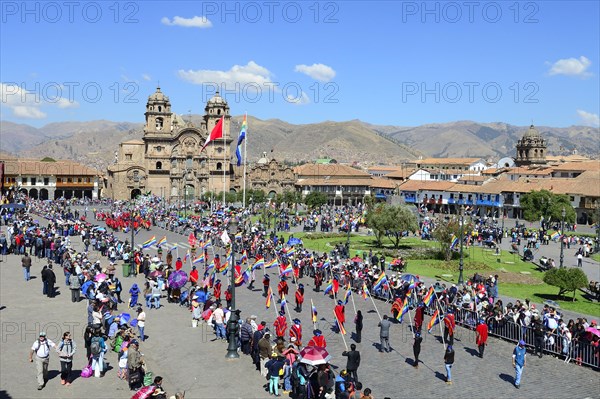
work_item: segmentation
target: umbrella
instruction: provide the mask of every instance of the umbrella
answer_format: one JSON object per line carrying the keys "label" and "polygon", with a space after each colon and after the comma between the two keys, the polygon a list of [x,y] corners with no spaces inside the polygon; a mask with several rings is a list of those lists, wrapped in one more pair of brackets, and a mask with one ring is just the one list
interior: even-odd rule
{"label": "umbrella", "polygon": [[400,278],[401,281],[407,282],[410,284],[421,280],[415,275],[411,274],[403,274]]}
{"label": "umbrella", "polygon": [[560,307],[560,306],[557,302],[548,299],[544,301],[544,304],[547,305],[556,309],[559,309]]}
{"label": "umbrella", "polygon": [[598,328],[591,327],[589,327],[584,330],[589,333],[590,333],[595,336],[600,337],[600,330],[596,329]]}
{"label": "umbrella", "polygon": [[128,313],[122,313],[119,315],[120,321],[120,325],[122,325],[126,324],[130,321],[131,317],[132,316]]}
{"label": "umbrella", "polygon": [[159,270],[156,270],[150,273],[150,277],[155,277],[162,276],[163,274],[163,272]]}
{"label": "umbrella", "polygon": [[357,263],[362,263],[363,261],[363,259],[357,256],[356,256],[352,258],[351,261]]}
{"label": "umbrella", "polygon": [[25,208],[25,205],[23,204],[16,204],[12,203],[10,204],[5,204],[0,206],[1,209],[21,209]]}
{"label": "umbrella", "polygon": [[100,273],[95,276],[95,281],[97,282],[101,282],[105,281],[108,277],[107,275],[103,273]]}
{"label": "umbrella", "polygon": [[105,232],[106,230],[105,228],[98,226],[95,227],[91,230],[94,230],[100,232]]}
{"label": "umbrella", "polygon": [[169,275],[168,282],[170,287],[174,289],[178,289],[184,286],[188,280],[188,278],[187,273],[182,270],[178,270],[173,272]]}
{"label": "umbrella", "polygon": [[132,328],[133,327],[136,327],[138,323],[138,320],[137,319],[133,319],[130,324]]}
{"label": "umbrella", "polygon": [[298,238],[292,237],[287,241],[287,245],[289,246],[301,244],[303,242]]}
{"label": "umbrella", "polygon": [[304,348],[299,355],[301,358],[300,362],[303,363],[314,366],[322,364],[327,364],[331,360],[331,356],[329,354],[326,349],[320,347],[310,346]]}

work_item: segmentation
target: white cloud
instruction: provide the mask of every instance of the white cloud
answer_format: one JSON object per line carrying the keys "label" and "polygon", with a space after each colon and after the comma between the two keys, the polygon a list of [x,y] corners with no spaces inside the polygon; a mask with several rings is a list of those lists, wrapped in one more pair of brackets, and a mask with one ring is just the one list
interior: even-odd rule
{"label": "white cloud", "polygon": [[189,28],[193,27],[194,28],[208,28],[212,27],[212,23],[209,19],[205,17],[195,16],[191,18],[187,18],[176,16],[171,20],[167,17],[163,17],[161,20],[161,23],[168,26],[179,26]]}
{"label": "white cloud", "polygon": [[260,90],[265,90],[267,86],[272,83],[272,73],[266,68],[257,64],[253,61],[249,61],[247,65],[235,65],[227,71],[213,70],[178,70],[178,76],[184,80],[194,84],[203,85],[215,85],[219,87],[224,87],[228,90],[239,90],[244,88],[244,85],[251,84],[260,87]]}
{"label": "white cloud", "polygon": [[18,118],[29,119],[42,119],[47,117],[47,113],[40,109],[45,106],[55,106],[61,109],[75,108],[80,106],[77,101],[70,101],[66,98],[62,97],[45,98],[37,92],[29,91],[18,85],[11,83],[0,83],[0,91],[1,105],[11,110],[14,116]]}
{"label": "white cloud", "polygon": [[304,105],[310,103],[310,100],[306,93],[302,92],[299,96],[293,96],[289,94],[287,96],[286,101],[295,105]]}
{"label": "white cloud", "polygon": [[145,73],[143,74],[142,75],[143,80],[147,81],[151,81],[152,80],[150,75]]}
{"label": "white cloud", "polygon": [[14,116],[19,118],[30,119],[42,119],[46,118],[47,114],[43,112],[36,107],[32,106],[13,106],[11,108]]}
{"label": "white cloud", "polygon": [[302,73],[316,80],[323,82],[327,82],[333,79],[336,74],[335,70],[329,66],[322,64],[314,64],[310,66],[302,64],[300,65],[296,65],[294,71]]}
{"label": "white cloud", "polygon": [[549,71],[549,75],[564,75],[571,76],[588,77],[592,75],[592,74],[586,70],[591,66],[591,61],[584,56],[578,58],[580,59],[575,58],[561,59],[553,63]]}
{"label": "white cloud", "polygon": [[577,110],[577,113],[580,118],[582,123],[585,125],[595,127],[599,127],[600,125],[600,118],[598,114],[590,113],[583,110]]}

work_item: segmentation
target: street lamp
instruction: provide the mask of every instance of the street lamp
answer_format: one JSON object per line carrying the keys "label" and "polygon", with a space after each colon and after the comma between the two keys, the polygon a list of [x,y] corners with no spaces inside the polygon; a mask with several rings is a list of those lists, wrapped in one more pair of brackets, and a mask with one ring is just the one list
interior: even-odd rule
{"label": "street lamp", "polygon": [[[226,358],[231,359],[237,359],[239,356],[237,349],[236,337],[238,330],[239,313],[236,309],[235,296],[235,257],[234,242],[235,238],[232,238],[230,244],[232,247],[231,256],[232,256],[230,265],[231,269],[231,280],[230,284],[231,290],[231,314],[227,324],[229,337],[229,342],[227,350]],[[233,220],[229,223],[228,233],[230,237],[235,237],[238,226],[237,221]]]}
{"label": "street lamp", "polygon": [[351,227],[349,215],[346,215],[346,224],[348,229],[347,233],[346,252],[349,259],[350,257],[350,233]]}
{"label": "street lamp", "polygon": [[561,225],[561,237],[560,256],[560,268],[564,268],[564,223],[566,214],[566,210],[563,206],[561,214],[562,218]]}
{"label": "street lamp", "polygon": [[460,227],[460,253],[459,268],[459,272],[458,285],[462,285],[464,283],[463,276],[463,235],[464,213],[464,209],[465,211],[464,205],[461,205],[460,210],[460,215],[459,219]]}
{"label": "street lamp", "polygon": [[134,238],[135,234],[134,229],[135,231],[134,225],[133,206],[132,204],[130,215],[130,219],[131,241],[131,249],[130,262],[131,260],[129,275],[130,277],[133,273],[135,276],[135,249]]}
{"label": "street lamp", "polygon": [[502,229],[501,234],[502,234],[501,238],[503,238],[504,234],[504,217],[503,204],[501,204],[500,207],[501,216],[502,220]]}

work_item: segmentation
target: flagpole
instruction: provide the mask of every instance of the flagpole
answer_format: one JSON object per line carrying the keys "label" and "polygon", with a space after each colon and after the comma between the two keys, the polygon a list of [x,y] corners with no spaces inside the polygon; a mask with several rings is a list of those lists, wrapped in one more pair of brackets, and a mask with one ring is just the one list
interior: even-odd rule
{"label": "flagpole", "polygon": [[224,155],[223,170],[223,205],[222,203],[223,208],[225,208],[225,204],[226,176],[226,153],[227,155],[226,146],[227,146],[226,139],[226,130],[224,124],[224,116],[222,117],[223,121],[222,123],[223,135],[223,151]]}
{"label": "flagpole", "polygon": [[375,309],[380,320],[381,322],[382,318],[376,306],[371,294],[370,295],[370,291],[367,292],[367,293],[370,298]]}
{"label": "flagpole", "polygon": [[[351,293],[350,296],[352,300],[353,307],[355,315],[357,314],[357,312],[354,299],[354,295],[355,294]],[[351,291],[351,289],[349,290]]]}
{"label": "flagpole", "polygon": [[441,317],[442,312],[443,314],[443,310],[436,293],[436,308],[438,308],[439,309],[438,314],[438,322],[440,329],[441,336],[444,348],[445,351],[446,347],[446,346],[444,338],[443,330],[442,328],[443,320]]}
{"label": "flagpole", "polygon": [[287,312],[290,323],[291,324],[293,324],[290,311],[289,310],[287,298],[285,304],[286,312]]}
{"label": "flagpole", "polygon": [[[274,299],[274,293],[271,289],[271,304],[273,307],[276,314],[276,320],[279,315],[277,308],[276,303]],[[270,284],[269,287],[270,289]]]}
{"label": "flagpole", "polygon": [[[244,161],[243,170],[243,209],[245,209],[246,205],[246,184],[247,152],[247,139],[248,141],[247,135],[247,131],[248,129],[246,128],[244,140],[244,152],[243,163]],[[244,118],[244,120],[248,121],[247,120],[247,111]]]}
{"label": "flagpole", "polygon": [[342,334],[341,330],[342,326],[342,325],[339,320],[336,313],[335,312],[335,308],[334,311],[333,311],[335,319],[338,325],[338,329],[340,330],[340,334],[342,337],[346,350],[347,352],[348,348],[347,343],[346,344],[345,338],[345,334]]}
{"label": "flagpole", "polygon": [[412,320],[412,318],[410,312],[410,307],[407,311],[409,318],[410,325],[411,327],[411,331],[414,339],[415,336],[414,327]]}

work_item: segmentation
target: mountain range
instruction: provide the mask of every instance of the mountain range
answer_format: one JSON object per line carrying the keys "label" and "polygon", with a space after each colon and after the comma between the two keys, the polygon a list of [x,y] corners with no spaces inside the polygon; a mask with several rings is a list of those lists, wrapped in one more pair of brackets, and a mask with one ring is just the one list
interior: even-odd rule
{"label": "mountain range", "polygon": [[[276,119],[263,120],[249,116],[248,121],[247,149],[249,162],[255,161],[266,151],[270,157],[294,163],[311,161],[317,158],[329,157],[345,163],[380,164],[396,164],[421,157],[480,157],[493,162],[503,157],[514,156],[516,143],[528,128],[504,123],[482,123],[467,121],[423,125],[414,127],[371,124],[357,120],[342,122],[327,121],[311,124],[293,124]],[[112,162],[119,143],[123,141],[142,138],[143,123],[97,120],[86,122],[68,122],[52,123],[39,128],[7,121],[0,121],[0,153],[31,158],[51,157],[57,159],[71,159],[103,171]],[[600,136],[598,128],[575,126],[564,128],[535,126],[548,143],[548,155],[567,155],[576,150],[579,154],[599,158]],[[231,131],[236,139],[241,124],[242,116],[232,116]],[[184,116],[195,125],[200,125],[201,115]]]}

